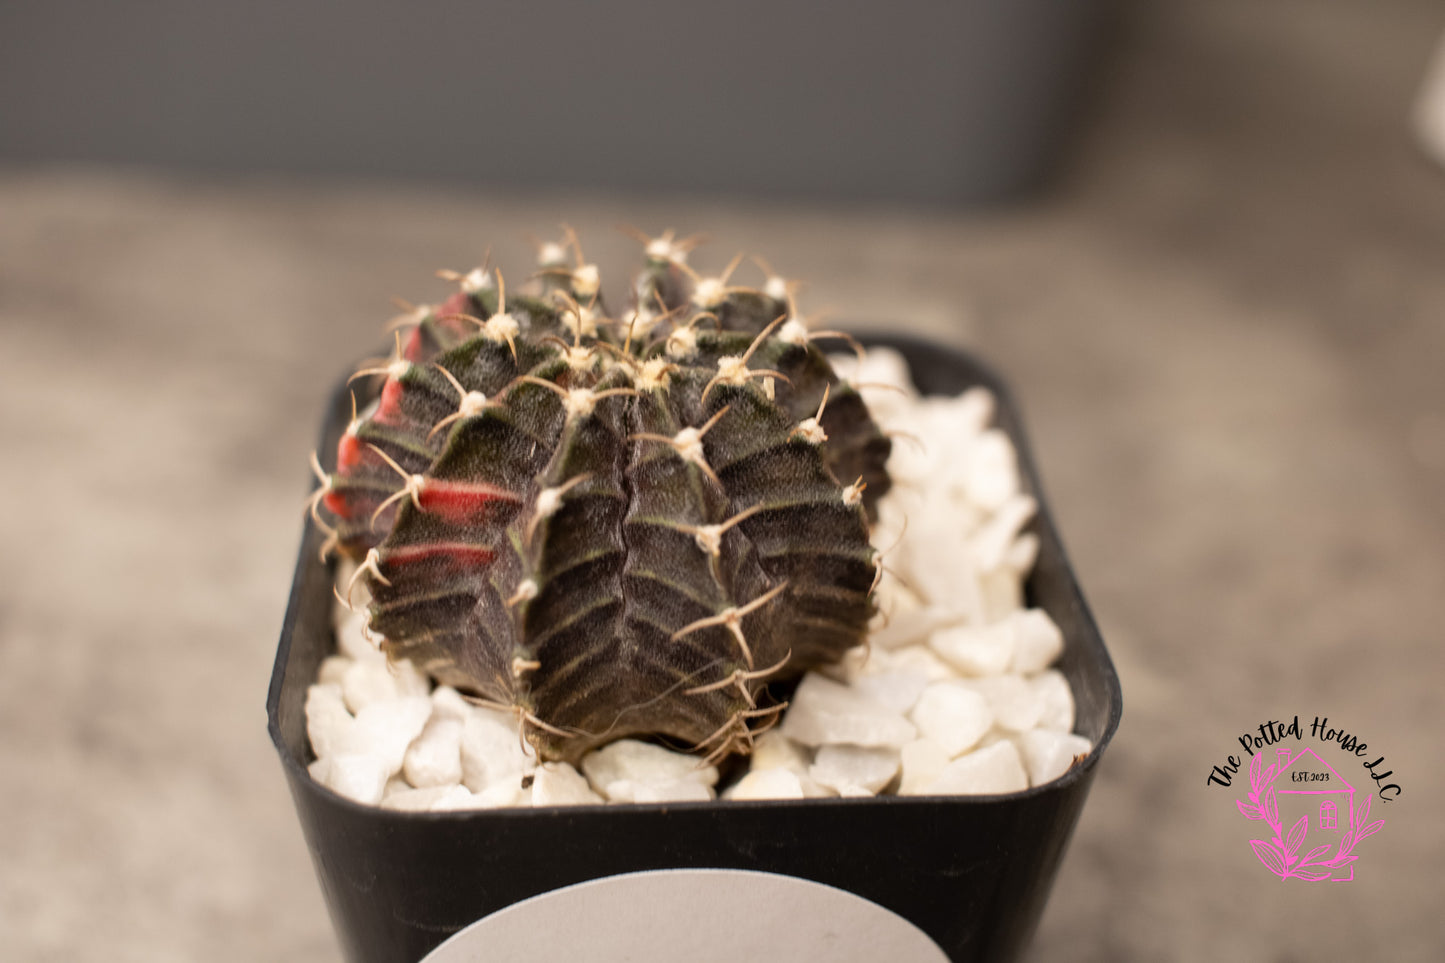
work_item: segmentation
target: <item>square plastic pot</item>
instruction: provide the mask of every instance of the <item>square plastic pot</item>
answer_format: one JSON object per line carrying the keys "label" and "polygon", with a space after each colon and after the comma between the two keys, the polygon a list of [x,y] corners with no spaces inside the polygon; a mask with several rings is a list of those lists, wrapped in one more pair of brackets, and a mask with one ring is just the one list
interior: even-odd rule
{"label": "square plastic pot", "polygon": [[[399,813],[350,802],[311,780],[303,702],[322,659],[333,652],[331,567],[319,561],[320,532],[309,526],[303,538],[268,697],[269,725],[346,959],[359,963],[399,963],[428,957],[440,963],[489,959],[743,959],[786,943],[795,959],[1014,960],[1034,931],[1103,753],[1118,725],[1122,706],[1118,678],[1062,548],[1010,392],[996,375],[966,352],[915,339],[890,336],[863,340],[901,350],[924,394],[955,394],[973,385],[987,386],[998,398],[997,421],[1018,447],[1022,483],[1041,505],[1032,527],[1041,542],[1037,563],[1025,586],[1027,604],[1045,609],[1065,634],[1066,648],[1058,666],[1071,684],[1077,708],[1075,731],[1093,741],[1093,750],[1059,780],[1022,792],[996,796],[893,797],[507,809],[436,813]],[[323,450],[332,450],[350,415],[349,399],[343,385],[334,396],[323,432]]]}

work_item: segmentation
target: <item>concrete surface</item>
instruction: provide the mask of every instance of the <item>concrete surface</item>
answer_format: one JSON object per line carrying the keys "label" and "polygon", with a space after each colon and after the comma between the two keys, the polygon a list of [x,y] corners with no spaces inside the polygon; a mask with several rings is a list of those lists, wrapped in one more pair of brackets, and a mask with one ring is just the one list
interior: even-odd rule
{"label": "concrete surface", "polygon": [[[1035,206],[985,215],[583,196],[503,197],[323,183],[185,183],[111,171],[13,170],[0,174],[0,430],[5,508],[0,521],[0,931],[7,960],[336,960],[325,913],[264,727],[263,698],[300,525],[315,415],[343,360],[374,339],[392,294],[425,300],[443,292],[431,269],[468,266],[491,243],[502,265],[523,263],[526,231],[546,232],[565,216],[613,275],[631,259],[614,223],[711,231],[713,264],[744,247],[811,281],[809,305],[836,304],[841,321],[889,321],[971,344],[1010,375],[1023,402],[1058,519],[1122,675],[1126,717],[1084,814],[1033,951],[1035,960],[1439,959],[1442,953],[1442,616],[1445,610],[1445,180],[1406,141],[1407,105],[1445,15],[1430,3],[1234,2],[1151,6],[1133,24],[1073,178]],[[1204,783],[1246,729],[1292,714],[1326,715],[1385,755],[1403,790],[1348,886],[1279,882],[1254,862],[1231,793]]]}

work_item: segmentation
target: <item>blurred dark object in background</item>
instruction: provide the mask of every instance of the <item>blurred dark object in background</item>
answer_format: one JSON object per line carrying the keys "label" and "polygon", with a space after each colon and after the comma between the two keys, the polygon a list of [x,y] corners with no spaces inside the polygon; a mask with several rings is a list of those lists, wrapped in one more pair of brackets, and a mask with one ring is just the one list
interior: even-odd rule
{"label": "blurred dark object in background", "polygon": [[123,4],[61,1],[0,3],[0,163],[70,161],[136,164],[183,170],[292,172],[456,180],[492,187],[608,188],[978,203],[1017,195],[1041,183],[1059,156],[1101,32],[1105,0],[896,0],[886,3],[793,0],[558,2],[259,0],[243,3],[198,3],[181,0]]}

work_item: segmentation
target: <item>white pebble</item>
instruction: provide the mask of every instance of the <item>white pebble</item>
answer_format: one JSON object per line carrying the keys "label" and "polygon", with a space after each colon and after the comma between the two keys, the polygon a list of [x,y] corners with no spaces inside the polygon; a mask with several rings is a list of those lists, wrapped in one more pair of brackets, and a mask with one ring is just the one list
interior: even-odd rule
{"label": "white pebble", "polygon": [[870,748],[848,745],[828,745],[818,749],[817,758],[807,774],[819,785],[837,790],[840,795],[849,795],[848,789],[860,789],[871,795],[878,793],[894,779],[900,769],[900,752],[891,748]]}
{"label": "white pebble", "polygon": [[777,729],[771,729],[757,737],[749,760],[751,769],[755,771],[777,768],[790,770],[796,774],[805,774],[812,762],[812,752],[790,739]]}
{"label": "white pebble", "polygon": [[[880,627],[893,616],[917,610],[923,606],[922,600],[896,576],[885,570],[881,576],[873,597],[878,610],[878,617],[874,621],[872,628]],[[885,547],[893,542],[883,542],[884,534],[896,540],[899,533],[895,532],[885,533],[874,530],[873,535],[874,544],[882,543]]]}
{"label": "white pebble", "polygon": [[681,780],[659,783],[643,783],[622,779],[608,784],[602,794],[611,802],[661,803],[670,802],[709,801],[717,797],[712,788],[694,780]]}
{"label": "white pebble", "polygon": [[934,397],[925,399],[915,408],[912,429],[922,439],[932,464],[928,474],[913,480],[934,492],[943,492],[972,508],[980,507],[968,497],[967,488],[970,461],[979,435],[978,408],[962,397],[956,398]]}
{"label": "white pebble", "polygon": [[894,397],[901,397],[915,394],[915,390],[911,377],[911,371],[905,357],[897,350],[885,347],[876,347],[868,350],[856,369],[856,381],[872,384],[886,384],[904,393],[892,392]]}
{"label": "white pebble", "polygon": [[[615,780],[604,785],[593,781],[589,776],[589,785],[609,803],[638,802],[638,792],[647,788],[643,784],[625,779]],[[585,771],[587,756],[583,756],[581,763]]]}
{"label": "white pebble", "polygon": [[925,601],[971,621],[982,620],[983,604],[977,580],[979,571],[992,565],[978,566],[979,551],[973,548],[969,533],[976,530],[975,518],[967,506],[941,498],[932,500],[913,517],[907,534],[897,550],[898,561],[910,583]]}
{"label": "white pebble", "polygon": [[953,412],[960,430],[972,435],[981,435],[993,420],[996,409],[996,400],[991,391],[981,386],[973,386],[953,400]]}
{"label": "white pebble", "polygon": [[1043,696],[1034,689],[1026,680],[1014,675],[1004,675],[995,677],[967,680],[966,684],[982,695],[987,701],[995,722],[1000,728],[1016,732],[1024,732],[1036,727],[1042,717],[1044,706]]}
{"label": "white pebble", "polygon": [[1020,573],[1012,569],[1006,563],[979,574],[979,586],[983,605],[985,622],[995,622],[1005,618],[1022,607],[1024,601],[1023,578]]}
{"label": "white pebble", "polygon": [[431,811],[440,812],[484,808],[496,808],[502,806],[513,805],[520,794],[520,788],[515,786],[510,793],[504,794],[498,793],[495,801],[484,794],[473,794],[460,784],[447,788],[431,807]]}
{"label": "white pebble", "polygon": [[471,795],[464,787],[457,785],[420,788],[413,788],[397,792],[390,792],[380,801],[383,808],[401,811],[421,812],[452,807],[453,800],[470,799]]}
{"label": "white pebble", "polygon": [[378,755],[369,753],[339,753],[316,760],[308,769],[312,778],[344,797],[360,803],[374,805],[380,802],[390,774],[387,762]]}
{"label": "white pebble", "polygon": [[535,771],[532,787],[532,802],[534,806],[544,806],[601,803],[604,799],[592,790],[585,777],[570,765],[564,762],[550,762],[540,764]]}
{"label": "white pebble", "polygon": [[920,739],[905,745],[901,751],[901,763],[902,775],[898,795],[918,795],[926,791],[948,765],[950,758],[946,750],[932,740]]}
{"label": "white pebble", "polygon": [[332,655],[323,660],[318,670],[317,681],[322,684],[334,684],[339,687],[342,682],[345,671],[354,661],[345,655]]}
{"label": "white pebble", "polygon": [[[930,434],[923,419],[913,412],[900,412],[898,416],[887,422],[888,427],[900,433],[893,445],[887,466],[892,485],[920,487],[926,485],[930,477],[937,477],[940,473],[936,451],[937,442],[929,439]],[[885,519],[884,505],[891,505],[899,501],[895,493],[879,502],[880,523]],[[889,525],[888,531],[897,531]],[[883,544],[891,544],[891,538]]]}
{"label": "white pebble", "polygon": [[385,661],[355,661],[344,670],[341,686],[347,706],[355,714],[372,703],[396,700],[400,695],[397,680]]}
{"label": "white pebble", "polygon": [[514,782],[505,782],[494,784],[481,792],[473,794],[470,808],[495,808],[511,806],[519,806],[523,807],[532,805],[533,800],[532,787],[522,787],[520,778]]}
{"label": "white pebble", "polygon": [[1043,708],[1036,727],[1061,732],[1072,732],[1075,724],[1075,705],[1070,685],[1062,673],[1056,670],[1047,670],[1029,679],[1030,686],[1041,699]]}
{"label": "white pebble", "polygon": [[867,646],[859,645],[846,651],[838,662],[818,667],[815,671],[841,684],[851,686],[859,675],[868,668],[871,660],[871,651]]}
{"label": "white pebble", "polygon": [[1029,782],[1017,749],[1009,740],[1002,740],[951,761],[927,789],[926,794],[998,794],[1020,791],[1028,788]]}
{"label": "white pebble", "polygon": [[897,351],[885,348],[870,348],[861,362],[853,355],[830,356],[831,363],[840,378],[864,385],[859,390],[875,418],[884,418],[915,403],[916,396],[907,363]]}
{"label": "white pebble", "polygon": [[987,429],[974,438],[969,446],[965,482],[970,500],[983,508],[993,510],[1000,508],[1010,496],[1019,491],[1019,478],[1015,450],[1006,433],[998,429]]}
{"label": "white pebble", "polygon": [[414,696],[370,703],[357,713],[353,726],[344,741],[341,752],[364,752],[375,756],[385,764],[388,776],[400,773],[408,746],[423,730],[431,714],[431,701],[425,697]]}
{"label": "white pebble", "polygon": [[1025,763],[1031,785],[1037,786],[1062,776],[1073,765],[1075,758],[1087,755],[1091,748],[1091,742],[1082,736],[1045,730],[1033,730],[1020,736],[1017,741]]}
{"label": "white pebble", "polygon": [[515,721],[501,713],[484,710],[474,710],[467,718],[462,731],[460,749],[464,785],[474,793],[483,792],[492,786],[504,782],[518,782],[530,761],[529,754],[521,738]]}
{"label": "white pebble", "polygon": [[464,723],[452,717],[438,715],[434,713],[420,735],[410,746],[404,756],[403,771],[410,786],[419,788],[458,785],[463,777],[460,747]]}
{"label": "white pebble", "polygon": [[929,605],[894,612],[885,619],[880,618],[869,635],[870,645],[875,648],[893,649],[926,640],[929,635],[942,627],[958,622],[958,616],[944,607]]}
{"label": "white pebble", "polygon": [[338,652],[352,660],[376,663],[384,662],[385,658],[378,645],[378,636],[368,636],[367,628],[369,617],[364,605],[350,612],[343,608],[338,609],[335,630]]}
{"label": "white pebble", "polygon": [[873,674],[896,671],[919,671],[931,682],[954,678],[958,673],[924,645],[910,645],[894,650],[874,650],[873,657],[870,661],[869,670]]}
{"label": "white pebble", "polygon": [[972,747],[990,727],[993,721],[993,716],[985,697],[958,682],[942,681],[931,685],[923,692],[913,710],[911,716],[921,734],[939,745],[952,758]]}
{"label": "white pebble", "polygon": [[1010,548],[1037,511],[1037,501],[1026,493],[1009,496],[998,508],[968,539],[972,556],[979,570],[986,571],[1004,566]]}
{"label": "white pebble", "polygon": [[404,697],[409,696],[429,696],[432,687],[428,678],[408,659],[387,662],[388,668],[394,680],[399,694]]}
{"label": "white pebble", "polygon": [[978,742],[973,748],[973,752],[999,742],[1008,740],[1012,737],[1017,735],[1017,733],[1013,733],[995,726],[988,731]]}
{"label": "white pebble", "polygon": [[470,716],[473,708],[466,700],[459,691],[450,686],[437,686],[430,694],[433,704],[435,713],[440,716],[450,717],[463,722]]}
{"label": "white pebble", "polygon": [[[882,577],[880,585],[891,580],[897,583],[894,587],[900,589],[916,603],[922,604],[922,600],[896,569],[896,558],[893,552],[894,547],[902,544],[901,538],[906,535],[910,527],[908,519],[922,503],[922,493],[906,487],[896,481],[887,496],[879,500],[876,507],[878,515],[876,522],[870,527],[870,540],[885,553],[885,559],[892,562]],[[890,475],[892,459],[897,457],[900,446],[894,445],[894,455],[890,458]]]}
{"label": "white pebble", "polygon": [[967,676],[987,676],[998,675],[1006,671],[1014,659],[1016,634],[1012,625],[1006,621],[983,626],[956,626],[936,631],[928,640],[929,647],[960,673]]}
{"label": "white pebble", "polygon": [[1035,608],[1016,613],[1011,619],[1016,642],[1012,667],[1015,672],[1028,674],[1044,670],[1053,663],[1062,652],[1064,644],[1063,634],[1047,613],[1041,609]]}
{"label": "white pebble", "polygon": [[1032,569],[1036,561],[1040,545],[1038,536],[1031,532],[1027,532],[1018,536],[1005,553],[1004,562],[1005,566],[1022,576],[1027,575]]}
{"label": "white pebble", "polygon": [[900,714],[845,686],[810,672],[797,687],[781,726],[781,732],[800,743],[811,746],[835,743],[844,743],[866,746],[888,746],[899,747],[916,737],[916,727]]}
{"label": "white pebble", "polygon": [[435,811],[456,810],[489,809],[518,806],[529,806],[531,802],[531,790],[521,788],[520,779],[516,781],[498,783],[479,793],[471,793],[463,786],[453,787],[453,792],[435,805]]}
{"label": "white pebble", "polygon": [[715,786],[719,776],[718,770],[712,765],[703,766],[697,756],[673,751],[657,745],[633,739],[623,739],[611,743],[584,756],[581,762],[582,770],[594,788],[610,798],[614,798],[609,788],[614,783],[624,782],[638,786],[662,787],[681,782],[692,782],[704,787]]}
{"label": "white pebble", "polygon": [[308,689],[305,707],[308,737],[313,750],[319,758],[334,755],[344,743],[354,724],[353,716],[346,707],[340,685],[333,683],[312,684]]}
{"label": "white pebble", "polygon": [[739,800],[804,798],[804,792],[801,781],[797,775],[785,769],[767,769],[748,773],[724,794],[725,798]]}
{"label": "white pebble", "polygon": [[931,680],[927,672],[917,667],[906,667],[871,673],[866,672],[855,679],[853,686],[855,690],[896,712],[906,715],[916,703],[919,697]]}
{"label": "white pebble", "polygon": [[[485,809],[530,805],[530,789],[523,790],[519,781],[499,783],[480,793],[472,793],[463,786],[438,787],[422,790],[412,790],[416,793],[434,793],[425,809],[429,811],[451,811]],[[387,805],[392,801],[389,796],[382,804]]]}

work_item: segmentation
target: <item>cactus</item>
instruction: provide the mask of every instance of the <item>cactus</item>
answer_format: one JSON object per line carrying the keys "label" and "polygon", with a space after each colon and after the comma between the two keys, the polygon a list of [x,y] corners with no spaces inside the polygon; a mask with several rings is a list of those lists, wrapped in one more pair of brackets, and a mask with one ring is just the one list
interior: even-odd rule
{"label": "cactus", "polygon": [[440,272],[461,287],[441,306],[410,309],[390,357],[364,366],[353,378],[380,378],[379,396],[353,417],[338,445],[333,473],[312,460],[320,482],[310,513],[328,532],[327,547],[352,558],[371,593],[369,624],[390,657],[411,659],[439,682],[515,712],[542,758],[574,761],[590,748],[624,736],[651,736],[716,758],[750,750],[754,735],[776,722],[783,707],[765,687],[835,660],[864,639],[879,565],[867,529],[874,502],[887,488],[889,441],[874,424],[857,389],[840,382],[813,339],[838,332],[810,332],[794,311],[788,286],[771,272],[761,291],[729,284],[738,258],[719,277],[699,278],[687,264],[690,240],[646,239],[646,265],[632,286],[629,309],[613,320],[604,312],[598,275],[570,231],[566,244],[544,244],[533,294],[510,293],[500,271]]}

